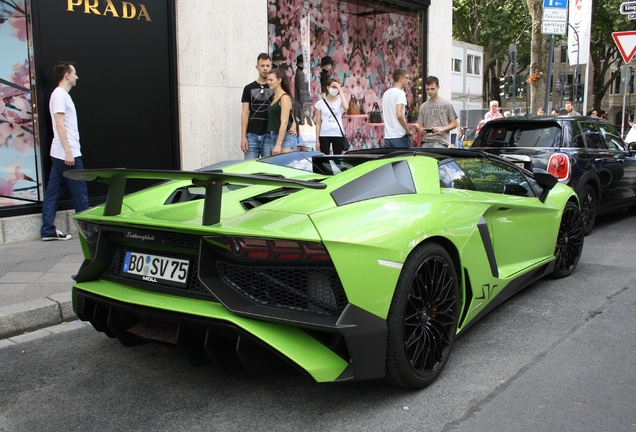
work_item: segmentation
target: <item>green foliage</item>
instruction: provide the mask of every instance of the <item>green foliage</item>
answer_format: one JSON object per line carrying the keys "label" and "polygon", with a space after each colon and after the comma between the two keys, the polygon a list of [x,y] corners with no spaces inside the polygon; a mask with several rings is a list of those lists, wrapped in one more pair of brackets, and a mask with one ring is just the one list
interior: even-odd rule
{"label": "green foliage", "polygon": [[[610,0],[600,1],[596,0],[593,4],[590,55],[595,72],[593,80],[593,92],[594,96],[593,107],[600,107],[602,99],[616,77],[620,72],[620,66],[624,63],[616,45],[611,36],[611,32],[636,30],[636,20],[629,20],[627,16],[620,13],[620,6],[623,0]],[[616,69],[614,74],[608,74],[612,69]]]}
{"label": "green foliage", "polygon": [[[453,11],[453,36],[455,40],[483,46],[484,50],[483,68],[484,76],[484,90],[490,89],[490,98],[499,99],[498,78],[509,73],[510,60],[508,52],[509,45],[514,42],[517,46],[517,72],[523,72],[528,66],[530,62],[530,41],[531,21],[528,9],[525,4],[515,0],[454,0]],[[493,82],[488,82],[489,75],[493,78]]]}

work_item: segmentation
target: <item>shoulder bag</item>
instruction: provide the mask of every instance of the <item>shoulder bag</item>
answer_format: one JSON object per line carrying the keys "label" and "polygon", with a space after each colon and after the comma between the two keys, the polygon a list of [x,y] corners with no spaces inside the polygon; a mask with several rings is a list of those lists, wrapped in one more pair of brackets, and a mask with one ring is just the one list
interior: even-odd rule
{"label": "shoulder bag", "polygon": [[337,117],[334,113],[326,99],[323,99],[323,101],[333,116],[337,123],[340,129],[341,133],[343,137],[342,146],[343,151],[348,151],[350,147],[350,143],[345,133],[344,132],[342,127]]}

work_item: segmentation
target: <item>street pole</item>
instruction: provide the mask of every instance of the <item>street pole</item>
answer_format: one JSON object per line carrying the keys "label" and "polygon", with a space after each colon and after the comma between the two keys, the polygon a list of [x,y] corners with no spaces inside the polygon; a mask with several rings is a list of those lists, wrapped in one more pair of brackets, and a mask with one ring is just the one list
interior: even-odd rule
{"label": "street pole", "polygon": [[550,96],[550,92],[552,73],[552,62],[554,50],[554,34],[551,34],[550,37],[548,59],[548,65],[546,79],[546,86],[544,104],[544,112],[548,114]]}

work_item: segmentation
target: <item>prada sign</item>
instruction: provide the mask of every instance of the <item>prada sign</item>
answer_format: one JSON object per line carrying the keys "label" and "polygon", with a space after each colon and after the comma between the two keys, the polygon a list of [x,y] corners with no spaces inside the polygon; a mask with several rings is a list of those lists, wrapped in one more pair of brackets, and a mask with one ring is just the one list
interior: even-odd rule
{"label": "prada sign", "polygon": [[117,5],[111,0],[106,0],[103,6],[99,5],[99,0],[68,0],[67,11],[72,12],[80,11],[85,14],[91,14],[115,17],[113,18],[134,19],[139,20],[143,18],[147,21],[152,21],[145,5],[143,4],[136,5],[130,2],[124,1],[116,1]]}

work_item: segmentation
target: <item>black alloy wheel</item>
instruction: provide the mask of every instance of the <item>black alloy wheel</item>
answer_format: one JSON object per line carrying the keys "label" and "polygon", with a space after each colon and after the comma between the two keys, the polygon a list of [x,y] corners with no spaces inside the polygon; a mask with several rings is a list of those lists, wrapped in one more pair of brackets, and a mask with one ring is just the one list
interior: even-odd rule
{"label": "black alloy wheel", "polygon": [[557,238],[555,253],[555,268],[552,277],[561,278],[569,276],[575,269],[579,261],[582,251],[584,240],[584,236],[583,219],[578,207],[574,202],[568,202],[563,213]]}
{"label": "black alloy wheel", "polygon": [[457,331],[459,304],[458,280],[453,262],[446,250],[441,245],[434,243],[427,243],[415,250],[405,262],[390,309],[388,320],[387,368],[385,381],[393,385],[409,388],[422,388],[432,383],[440,374],[449,358]]}
{"label": "black alloy wheel", "polygon": [[597,201],[595,192],[589,184],[586,184],[581,190],[579,197],[581,204],[581,210],[583,221],[583,229],[586,236],[590,234],[595,223],[597,208]]}

